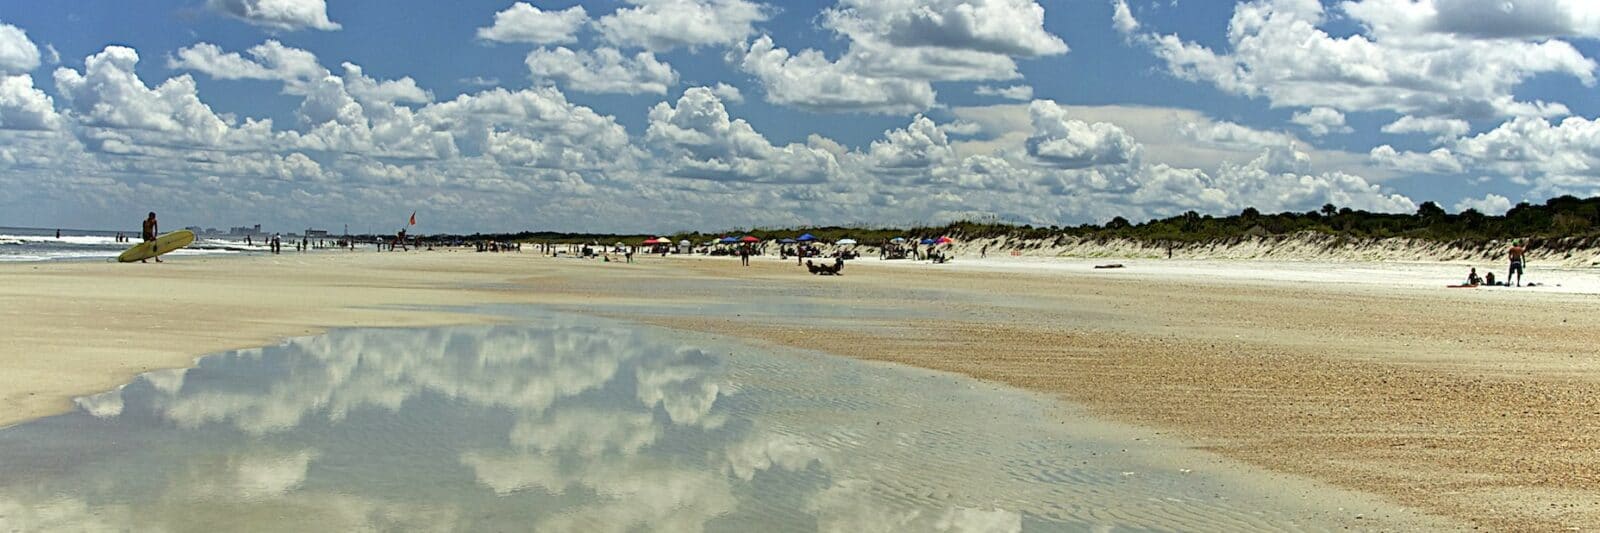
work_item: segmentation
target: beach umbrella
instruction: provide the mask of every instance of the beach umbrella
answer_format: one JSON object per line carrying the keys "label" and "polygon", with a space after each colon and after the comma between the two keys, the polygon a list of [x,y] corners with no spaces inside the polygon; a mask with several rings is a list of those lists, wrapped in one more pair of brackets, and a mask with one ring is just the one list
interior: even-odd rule
{"label": "beach umbrella", "polygon": [[890,240],[890,242],[899,243],[904,242],[907,240],[905,238],[901,237],[895,237]]}
{"label": "beach umbrella", "polygon": [[943,236],[936,240],[934,244],[949,244],[954,242],[954,240],[946,236]]}
{"label": "beach umbrella", "polygon": [[794,239],[790,238],[784,238],[779,241],[780,243],[785,244],[792,244],[798,242]]}
{"label": "beach umbrella", "polygon": [[725,243],[734,243],[739,242],[739,239],[730,236],[721,238],[718,242]]}
{"label": "beach umbrella", "polygon": [[920,244],[925,245],[930,245],[935,244],[935,240],[930,238],[925,238],[920,241]]}
{"label": "beach umbrella", "polygon": [[748,235],[739,239],[740,242],[751,243],[759,242],[761,240],[753,236]]}
{"label": "beach umbrella", "polygon": [[799,236],[797,240],[803,242],[807,242],[816,240],[816,237],[809,233],[806,233]]}
{"label": "beach umbrella", "polygon": [[842,245],[853,245],[858,244],[856,240],[848,238],[837,241],[837,244]]}
{"label": "beach umbrella", "polygon": [[690,241],[686,239],[679,241],[679,245],[683,246],[687,246],[692,245]]}

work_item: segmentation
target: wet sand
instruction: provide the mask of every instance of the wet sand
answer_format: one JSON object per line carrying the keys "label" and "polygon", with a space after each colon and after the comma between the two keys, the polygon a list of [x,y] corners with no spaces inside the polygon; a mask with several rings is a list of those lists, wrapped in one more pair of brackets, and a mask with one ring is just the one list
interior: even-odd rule
{"label": "wet sand", "polygon": [[[954,372],[1061,396],[1101,416],[1137,425],[1249,463],[1387,497],[1395,502],[1497,529],[1548,530],[1600,522],[1600,343],[1600,299],[1584,295],[1262,281],[1142,278],[1133,270],[1111,274],[993,271],[851,264],[842,278],[811,277],[790,263],[764,259],[745,269],[728,259],[643,259],[633,265],[514,255],[439,252],[193,259],[154,265],[62,264],[0,265],[0,299],[13,341],[0,351],[7,372],[0,379],[0,426],[67,410],[73,396],[108,390],[146,369],[185,366],[197,355],[340,326],[460,323],[483,317],[370,309],[375,306],[537,302],[669,326]],[[880,306],[916,312],[914,320],[869,311]]]}

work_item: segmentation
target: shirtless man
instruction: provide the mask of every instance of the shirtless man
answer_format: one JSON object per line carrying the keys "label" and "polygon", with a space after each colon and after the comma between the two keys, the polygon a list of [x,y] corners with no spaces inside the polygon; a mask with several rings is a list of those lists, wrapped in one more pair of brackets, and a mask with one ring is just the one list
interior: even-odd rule
{"label": "shirtless man", "polygon": [[[142,228],[142,236],[144,242],[152,242],[156,240],[156,236],[158,232],[158,224],[155,212],[149,212],[147,218],[143,221]],[[158,257],[154,257],[156,262],[160,263],[163,261]],[[141,260],[141,263],[147,263],[147,260]]]}
{"label": "shirtless man", "polygon": [[1521,287],[1521,279],[1524,269],[1524,256],[1527,249],[1518,241],[1513,241],[1512,245],[1508,251],[1510,266],[1506,281],[1509,285],[1514,274],[1516,278],[1516,286]]}

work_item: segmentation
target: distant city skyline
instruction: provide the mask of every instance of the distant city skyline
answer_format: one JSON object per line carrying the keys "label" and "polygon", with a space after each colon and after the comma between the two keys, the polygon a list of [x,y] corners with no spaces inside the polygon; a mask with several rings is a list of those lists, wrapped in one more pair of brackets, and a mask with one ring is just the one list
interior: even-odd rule
{"label": "distant city skyline", "polygon": [[497,1],[83,0],[17,3],[0,14],[0,226],[129,228],[152,209],[169,226],[227,227],[248,219],[269,227],[386,233],[404,226],[414,210],[423,233],[513,232],[527,230],[657,233],[764,226],[935,224],[968,217],[1051,225],[1169,216],[1190,210],[1211,214],[1313,210],[1324,205],[1408,213],[1425,201],[1497,215],[1520,201],[1600,194],[1600,98],[1594,92],[1600,45],[1600,3],[1563,0],[1472,1],[1468,0],[1258,0],[1249,2],[956,0],[758,2],[754,0]]}

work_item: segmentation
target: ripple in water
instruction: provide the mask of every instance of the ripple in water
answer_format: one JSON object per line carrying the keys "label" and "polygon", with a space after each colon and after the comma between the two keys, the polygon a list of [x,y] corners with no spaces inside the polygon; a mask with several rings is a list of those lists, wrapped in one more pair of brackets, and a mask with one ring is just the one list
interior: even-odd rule
{"label": "ripple in water", "polygon": [[1035,397],[961,378],[800,352],[765,353],[740,345],[602,320],[531,314],[524,325],[426,329],[354,329],[202,358],[193,369],[149,372],[119,390],[79,399],[77,412],[0,430],[0,528],[8,530],[305,530],[774,531],[995,531],[1111,529],[1124,530],[1277,530],[1303,528],[1321,509],[1275,503],[1260,494],[1225,490],[1218,480],[1174,470],[1124,450],[1129,444],[1060,424],[1059,414]]}

